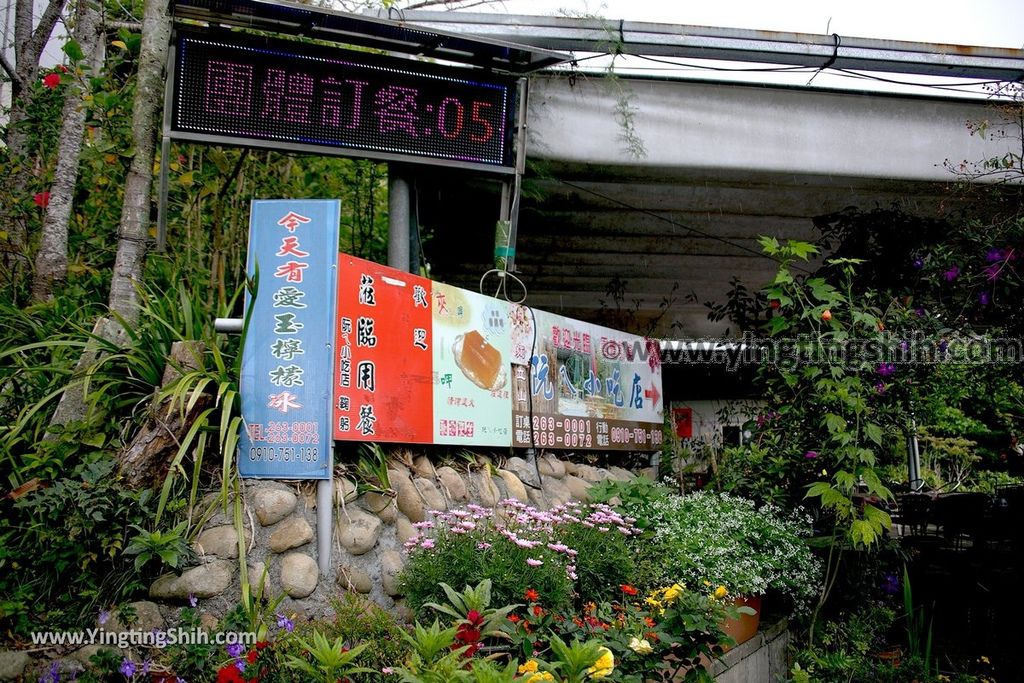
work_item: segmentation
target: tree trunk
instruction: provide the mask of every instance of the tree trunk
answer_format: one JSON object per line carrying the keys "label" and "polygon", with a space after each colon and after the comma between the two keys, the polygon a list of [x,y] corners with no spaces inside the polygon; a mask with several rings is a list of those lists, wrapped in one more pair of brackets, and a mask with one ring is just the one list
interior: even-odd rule
{"label": "tree trunk", "polygon": [[[126,338],[121,321],[133,326],[138,317],[136,283],[140,281],[146,249],[153,159],[155,146],[155,116],[162,103],[163,87],[162,78],[171,29],[166,0],[147,0],[145,5],[136,97],[133,108],[133,141],[135,152],[126,182],[116,259],[109,299],[109,310],[121,317],[106,316],[98,320],[93,331],[95,335],[120,346]],[[83,419],[88,411],[86,398],[79,387],[63,393],[50,423],[51,427]],[[96,344],[92,344],[83,354],[76,367],[74,377],[80,377],[93,363],[99,352]],[[50,439],[55,436],[51,429],[44,438]]]}
{"label": "tree trunk", "polygon": [[163,75],[170,37],[171,25],[167,9],[167,0],[146,0],[143,21],[143,30],[132,124],[135,153],[126,179],[116,258],[108,302],[109,309],[130,325],[137,321],[138,313],[136,285],[140,282],[149,238],[148,234],[157,119],[163,101],[164,85]]}
{"label": "tree trunk", "polygon": [[[58,146],[54,181],[50,189],[50,197],[43,222],[40,246],[36,256],[32,288],[32,302],[41,302],[51,299],[54,283],[66,280],[68,261],[68,229],[79,168],[87,108],[83,98],[89,92],[88,77],[90,70],[80,64],[74,65],[77,84],[70,86],[62,112],[62,124]],[[80,0],[74,36],[86,58],[91,62],[97,47],[99,35],[99,9],[94,0]]]}
{"label": "tree trunk", "polygon": [[[25,198],[28,181],[26,137],[24,130],[29,93],[39,73],[39,60],[64,6],[64,0],[50,0],[34,27],[34,0],[16,0],[14,35],[15,64],[10,64],[4,59],[1,64],[11,81],[12,100],[5,137],[8,155],[12,162],[12,171],[9,190],[16,203]],[[25,256],[27,235],[24,219],[14,207],[0,204],[0,225],[4,226],[8,234],[6,242],[0,249],[3,265],[12,284],[18,283],[21,278],[21,272],[27,261]]]}
{"label": "tree trunk", "polygon": [[[181,442],[199,415],[212,404],[212,397],[205,394],[190,408],[167,401],[153,404],[150,417],[118,457],[118,466],[124,485],[135,490],[160,486],[167,476],[168,470]],[[187,341],[173,343],[162,382],[162,387],[167,387],[179,378],[183,372],[198,369],[201,365],[200,359],[206,347],[200,342]]]}

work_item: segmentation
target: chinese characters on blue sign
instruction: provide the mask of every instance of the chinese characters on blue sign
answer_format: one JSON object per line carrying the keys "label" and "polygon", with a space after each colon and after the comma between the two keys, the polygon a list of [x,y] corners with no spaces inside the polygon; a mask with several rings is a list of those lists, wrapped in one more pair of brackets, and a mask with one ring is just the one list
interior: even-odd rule
{"label": "chinese characters on blue sign", "polygon": [[239,470],[242,477],[285,479],[329,479],[331,463],[331,416],[333,358],[329,340],[333,338],[340,206],[337,200],[257,200],[252,203],[247,271],[250,278],[259,273],[256,296],[247,300],[250,319],[243,350],[241,389],[243,425],[239,453]]}

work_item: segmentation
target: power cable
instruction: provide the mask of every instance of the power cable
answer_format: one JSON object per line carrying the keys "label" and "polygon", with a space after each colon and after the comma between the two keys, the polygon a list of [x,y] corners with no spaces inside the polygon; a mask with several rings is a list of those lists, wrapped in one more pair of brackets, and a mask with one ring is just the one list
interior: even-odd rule
{"label": "power cable", "polygon": [[[767,258],[781,264],[782,260],[768,255],[744,245],[703,230],[682,224],[652,211],[631,205],[627,202],[605,195],[597,191],[560,178],[553,178],[558,182],[580,191],[585,192],[628,209],[654,218],[697,235],[718,241],[754,255],[761,258]],[[810,275],[813,271],[791,264],[793,268]]]}

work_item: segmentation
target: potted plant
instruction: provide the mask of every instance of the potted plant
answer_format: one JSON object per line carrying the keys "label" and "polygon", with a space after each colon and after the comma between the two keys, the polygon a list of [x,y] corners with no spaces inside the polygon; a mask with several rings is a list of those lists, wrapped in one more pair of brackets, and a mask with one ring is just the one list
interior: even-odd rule
{"label": "potted plant", "polygon": [[[653,568],[655,582],[681,582],[693,588],[705,587],[708,592],[752,608],[760,614],[760,599],[767,591],[783,596],[790,602],[794,612],[806,612],[820,587],[821,563],[813,555],[803,539],[811,533],[810,519],[794,515],[787,515],[773,505],[756,506],[752,501],[726,494],[702,491],[680,496],[668,496],[646,507],[655,547],[651,553],[660,559]],[[756,622],[747,616],[742,624],[727,625],[735,630],[731,634],[738,643],[756,632]]]}

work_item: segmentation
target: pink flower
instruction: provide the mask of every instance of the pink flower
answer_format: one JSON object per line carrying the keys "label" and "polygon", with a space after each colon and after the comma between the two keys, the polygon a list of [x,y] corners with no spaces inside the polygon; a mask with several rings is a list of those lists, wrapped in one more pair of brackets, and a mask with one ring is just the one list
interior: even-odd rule
{"label": "pink flower", "polygon": [[60,85],[61,79],[60,75],[57,73],[50,73],[43,77],[42,82],[45,87],[52,90],[56,89]]}
{"label": "pink flower", "polygon": [[428,538],[424,539],[420,545],[420,547],[426,549],[430,549],[434,547],[435,543],[433,539]]}
{"label": "pink flower", "polygon": [[34,195],[33,200],[36,205],[41,208],[45,208],[48,206],[51,196],[49,191],[44,191],[38,193]]}
{"label": "pink flower", "polygon": [[534,567],[542,566],[544,561],[532,558],[527,558],[526,562],[529,566]]}
{"label": "pink flower", "polygon": [[493,546],[489,543],[485,542],[482,542],[477,544],[477,549],[480,550],[485,550],[490,548]]}

